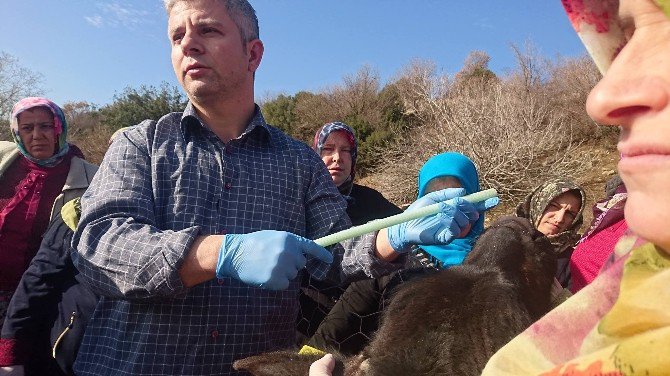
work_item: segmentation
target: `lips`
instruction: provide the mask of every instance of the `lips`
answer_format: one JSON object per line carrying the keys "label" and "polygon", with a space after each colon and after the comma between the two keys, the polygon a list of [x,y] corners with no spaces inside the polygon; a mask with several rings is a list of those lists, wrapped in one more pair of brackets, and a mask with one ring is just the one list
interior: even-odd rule
{"label": "lips", "polygon": [[329,168],[329,173],[332,175],[337,175],[343,173],[344,170],[341,168]]}
{"label": "lips", "polygon": [[185,75],[198,75],[196,74],[201,73],[205,70],[210,68],[200,63],[192,63],[187,65],[184,71]]}
{"label": "lips", "polygon": [[544,222],[544,224],[550,226],[554,228],[557,228],[558,226],[550,222]]}
{"label": "lips", "polygon": [[632,142],[628,141],[623,141],[619,143],[618,148],[619,152],[625,157],[634,157],[648,155],[670,155],[670,150],[666,145],[644,144],[636,144]]}
{"label": "lips", "polygon": [[656,170],[660,168],[666,169],[670,163],[670,150],[666,145],[650,144],[639,144],[628,141],[623,141],[618,144],[618,149],[622,155],[618,165],[620,171],[632,173],[648,170]]}

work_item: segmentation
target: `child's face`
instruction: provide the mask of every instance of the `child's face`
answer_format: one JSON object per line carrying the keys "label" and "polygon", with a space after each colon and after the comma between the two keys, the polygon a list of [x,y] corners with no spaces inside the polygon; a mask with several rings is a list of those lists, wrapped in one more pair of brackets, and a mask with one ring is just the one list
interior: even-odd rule
{"label": "child's face", "polygon": [[601,81],[590,93],[587,103],[587,111],[592,118],[601,123],[621,126],[621,134],[618,149],[622,156],[618,168],[629,194],[625,209],[625,215],[630,228],[637,234],[651,241],[670,253],[670,168],[670,19],[653,0],[620,0],[619,5],[619,16],[628,42],[617,56]]}

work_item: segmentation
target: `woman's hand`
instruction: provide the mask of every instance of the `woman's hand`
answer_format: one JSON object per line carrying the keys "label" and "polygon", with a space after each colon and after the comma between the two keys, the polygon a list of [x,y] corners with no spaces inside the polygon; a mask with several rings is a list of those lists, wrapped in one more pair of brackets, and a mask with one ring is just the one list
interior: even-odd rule
{"label": "woman's hand", "polygon": [[309,376],[331,376],[336,363],[334,358],[332,354],[326,354],[320,359],[311,364],[309,372]]}

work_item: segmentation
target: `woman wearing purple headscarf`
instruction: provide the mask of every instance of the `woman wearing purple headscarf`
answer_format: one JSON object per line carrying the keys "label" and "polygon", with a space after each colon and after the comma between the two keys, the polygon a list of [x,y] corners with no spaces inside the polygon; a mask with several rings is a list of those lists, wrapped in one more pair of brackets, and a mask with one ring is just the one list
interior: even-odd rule
{"label": "woman wearing purple headscarf", "polygon": [[[43,98],[31,97],[20,100],[13,108],[10,126],[14,142],[0,141],[0,330],[5,320],[6,310],[23,274],[37,251],[50,222],[59,215],[64,204],[83,195],[98,167],[83,160],[83,156],[77,147],[67,143],[67,125],[62,109],[50,100]],[[12,357],[17,354],[14,338],[4,338],[4,332],[0,342],[0,366],[18,364]]]}
{"label": "woman wearing purple headscarf", "polygon": [[379,192],[371,188],[359,185],[354,183],[356,163],[358,152],[358,144],[353,130],[347,125],[341,122],[332,122],[324,125],[315,135],[313,148],[321,157],[338,189],[348,202],[347,213],[354,226],[363,224],[371,220],[388,217],[403,212],[399,208],[390,202]]}
{"label": "woman wearing purple headscarf", "polygon": [[[371,188],[360,185],[354,183],[358,150],[357,141],[353,130],[347,125],[341,122],[331,122],[326,124],[317,131],[314,138],[313,149],[320,155],[340,193],[347,201],[347,214],[354,226],[360,225],[375,219],[385,218],[403,212],[399,208],[390,202],[379,192]],[[344,291],[347,286],[331,286],[324,282],[314,280],[306,275],[300,297],[300,304],[301,310],[298,322],[298,329],[301,334],[307,337],[312,336],[319,325]]]}

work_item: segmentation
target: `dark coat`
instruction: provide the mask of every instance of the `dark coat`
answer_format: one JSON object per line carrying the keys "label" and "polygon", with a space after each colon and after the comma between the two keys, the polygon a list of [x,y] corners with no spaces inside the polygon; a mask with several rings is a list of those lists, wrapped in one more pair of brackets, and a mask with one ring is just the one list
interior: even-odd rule
{"label": "dark coat", "polygon": [[378,219],[401,213],[403,211],[388,200],[379,192],[371,188],[357,184],[353,184],[351,192],[347,200],[348,201],[347,214],[351,220],[353,226],[364,224],[372,220]]}
{"label": "dark coat", "polygon": [[[11,352],[16,364],[24,365],[25,375],[72,375],[72,366],[87,323],[99,298],[82,282],[78,280],[78,271],[74,266],[70,257],[72,250],[70,244],[73,233],[61,216],[57,216],[49,226],[39,250],[21,279],[18,287],[10,303],[2,330],[2,341],[11,344]],[[56,355],[55,360],[49,356],[53,351]]]}
{"label": "dark coat", "polygon": [[[313,280],[306,272],[300,294],[300,314],[298,320],[298,332],[305,337],[311,337],[319,325],[345,290],[347,286],[334,286],[322,281]],[[381,193],[369,187],[353,184],[350,194],[347,198],[348,203],[347,212],[354,226],[360,225],[375,219],[385,218],[402,212],[402,210],[383,197]]]}
{"label": "dark coat", "polygon": [[420,276],[428,275],[438,270],[430,261],[420,248],[415,246],[412,251],[408,253],[405,268],[396,272],[379,278],[356,281],[350,284],[306,344],[317,349],[333,349],[344,355],[354,355],[360,353],[369,342],[379,326],[379,321],[384,308],[389,301],[398,286],[404,282]]}

